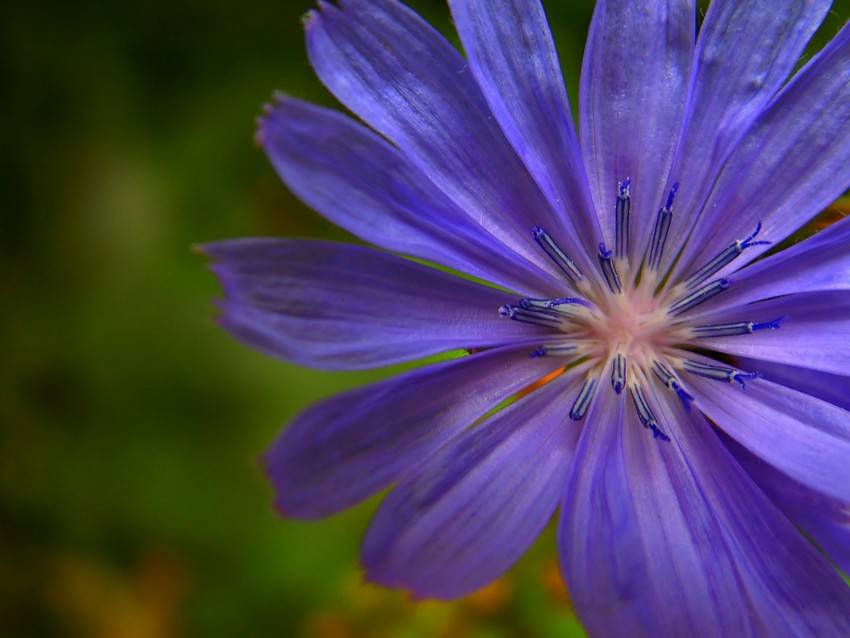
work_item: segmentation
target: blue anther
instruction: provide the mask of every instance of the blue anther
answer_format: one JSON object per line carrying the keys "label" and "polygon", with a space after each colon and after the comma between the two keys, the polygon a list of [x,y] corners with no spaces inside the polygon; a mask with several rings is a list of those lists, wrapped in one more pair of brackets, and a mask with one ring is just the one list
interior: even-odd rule
{"label": "blue anther", "polygon": [[612,253],[605,247],[604,243],[600,243],[598,256],[601,269],[611,292],[619,295],[622,291],[619,276],[614,263],[611,257]]}
{"label": "blue anther", "polygon": [[682,386],[681,383],[670,370],[659,361],[654,361],[653,370],[655,374],[662,382],[665,386],[676,394],[682,403],[686,412],[690,412],[691,408],[690,404],[694,397],[688,393]]}
{"label": "blue anther", "polygon": [[627,259],[629,251],[630,200],[630,179],[628,178],[624,181],[619,183],[618,195],[615,212],[615,253],[617,258],[622,259]]}
{"label": "blue anther", "polygon": [[583,279],[583,275],[574,262],[568,257],[547,232],[537,225],[532,231],[533,237],[540,247],[555,264],[573,283],[577,283]]}
{"label": "blue anther", "polygon": [[749,328],[750,324],[746,322],[735,322],[737,323],[716,324],[691,327],[691,333],[696,338],[713,338],[748,334],[752,331]]}
{"label": "blue anther", "polygon": [[670,442],[670,437],[664,433],[656,425],[651,428],[653,433],[654,438],[658,438],[663,441]]}
{"label": "blue anther", "polygon": [[649,246],[649,250],[647,258],[647,268],[651,270],[657,270],[660,264],[673,216],[672,208],[673,202],[679,186],[677,181],[671,189],[665,206],[659,209]]}
{"label": "blue anther", "polygon": [[653,361],[653,370],[656,375],[664,384],[669,386],[670,380],[675,380],[674,376],[670,370],[659,361]]}
{"label": "blue anther", "polygon": [[503,305],[499,309],[499,314],[504,317],[507,317],[513,320],[545,327],[559,327],[563,325],[563,321],[554,313],[539,310],[532,308],[524,308],[520,306]]}
{"label": "blue anther", "polygon": [[640,420],[644,427],[650,427],[651,423],[657,425],[656,419],[649,406],[642,388],[636,384],[633,384],[630,388],[630,392],[633,399],[634,405]]}
{"label": "blue anther", "polygon": [[762,223],[759,221],[755,230],[751,235],[743,239],[737,240],[723,250],[704,266],[698,270],[685,280],[685,284],[688,289],[694,288],[730,263],[741,254],[744,250],[753,246],[762,245],[768,245],[773,243],[765,240],[753,241],[762,229]]}
{"label": "blue anther", "polygon": [[668,442],[671,439],[659,429],[657,420],[649,406],[645,395],[641,387],[634,382],[630,387],[630,393],[632,397],[635,409],[642,425],[652,431],[655,438],[660,438]]}
{"label": "blue anther", "polygon": [[627,370],[626,365],[626,358],[623,354],[618,352],[613,359],[612,373],[611,380],[612,386],[616,393],[620,394],[625,387]]}
{"label": "blue anther", "polygon": [[691,412],[691,403],[695,398],[680,386],[671,386],[671,388],[677,395],[683,405],[686,412]]}
{"label": "blue anther", "polygon": [[753,332],[767,330],[778,330],[783,322],[789,318],[785,315],[770,321],[761,323],[749,323],[749,332]]}
{"label": "blue anther", "polygon": [[580,298],[566,297],[567,298],[551,299],[523,298],[519,300],[519,306],[524,309],[547,313],[551,314],[573,316],[580,314],[582,308],[591,306],[590,302]]}
{"label": "blue anther", "polygon": [[581,298],[577,297],[565,297],[557,299],[550,300],[550,307],[556,308],[563,305],[579,305],[583,306],[587,308],[591,308],[592,306],[591,302]]}
{"label": "blue anther", "polygon": [[555,313],[551,304],[551,300],[547,299],[525,298],[521,298],[518,303],[521,308],[532,311],[551,315]]}
{"label": "blue anther", "polygon": [[776,330],[780,328],[782,323],[787,319],[786,315],[770,321],[761,323],[751,322],[739,322],[720,324],[716,324],[691,327],[692,336],[696,338],[712,338],[750,334],[760,331],[771,330]]}
{"label": "blue anther", "polygon": [[574,354],[577,349],[577,346],[572,344],[553,344],[551,345],[543,345],[531,352],[529,356],[533,358],[548,356],[564,356]]}
{"label": "blue anther", "polygon": [[584,417],[593,399],[597,382],[595,378],[587,378],[584,382],[574,403],[569,413],[570,418],[575,421],[579,421]]}
{"label": "blue anther", "polygon": [[732,282],[728,279],[719,279],[706,285],[683,298],[673,303],[668,310],[668,314],[672,316],[678,316],[690,310],[729,288]]}
{"label": "blue anther", "polygon": [[745,387],[745,380],[754,380],[762,377],[761,373],[757,372],[744,372],[727,367],[699,362],[691,360],[684,360],[682,365],[685,370],[692,373],[709,379],[730,382],[737,382],[744,391]]}
{"label": "blue anther", "polygon": [[675,182],[672,187],[668,195],[668,197],[665,208],[672,209],[673,202],[679,188],[679,182]]}
{"label": "blue anther", "polygon": [[762,223],[760,219],[756,228],[750,236],[736,242],[742,251],[747,248],[757,245],[769,245],[773,243],[768,240],[753,241],[761,231],[762,227]]}
{"label": "blue anther", "polygon": [[742,372],[733,370],[729,380],[730,382],[734,381],[740,384],[742,390],[745,390],[745,380],[754,380],[758,379],[763,378],[762,373],[758,372]]}

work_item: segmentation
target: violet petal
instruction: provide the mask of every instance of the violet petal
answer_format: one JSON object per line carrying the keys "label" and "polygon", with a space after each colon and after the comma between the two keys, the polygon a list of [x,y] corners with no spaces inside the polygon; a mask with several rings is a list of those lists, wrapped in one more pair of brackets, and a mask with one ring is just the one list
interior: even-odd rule
{"label": "violet petal", "polygon": [[500,243],[461,211],[418,169],[411,165],[404,154],[375,133],[340,113],[281,95],[262,118],[258,136],[276,169],[286,183],[303,201],[333,222],[366,241],[382,248],[424,259],[509,287],[533,287],[537,294],[546,295],[557,288],[557,280]]}
{"label": "violet petal", "polygon": [[305,365],[328,369],[362,369],[415,359],[456,349],[492,347],[541,333],[541,328],[499,317],[498,309],[508,296],[504,292],[452,276],[420,264],[366,247],[320,241],[298,240],[247,239],[209,244],[203,249],[216,260],[212,268],[220,278],[227,297],[221,303],[220,323],[240,340],[265,353]]}
{"label": "violet petal", "polygon": [[363,543],[362,556],[368,580],[381,584],[408,589],[419,597],[456,598],[484,586],[505,572],[527,549],[539,535],[557,507],[572,454],[580,429],[567,418],[568,403],[581,381],[565,374],[492,416],[446,445],[412,474],[402,479],[381,505]]}
{"label": "violet petal", "polygon": [[613,245],[614,214],[619,182],[629,179],[632,184],[633,237],[631,244],[633,255],[639,255],[646,245],[659,204],[665,200],[671,185],[665,181],[672,157],[687,92],[687,80],[693,52],[695,25],[695,2],[688,0],[651,0],[639,2],[632,0],[599,0],[596,4],[582,67],[579,107],[582,150],[597,213],[608,245]]}

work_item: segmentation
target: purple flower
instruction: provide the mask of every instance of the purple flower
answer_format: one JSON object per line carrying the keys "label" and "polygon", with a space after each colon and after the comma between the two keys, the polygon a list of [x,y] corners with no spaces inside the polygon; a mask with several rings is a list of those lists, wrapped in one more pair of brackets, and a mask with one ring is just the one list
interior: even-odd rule
{"label": "purple flower", "polygon": [[850,636],[850,591],[827,558],[847,573],[850,563],[850,219],[783,250],[778,245],[850,186],[850,27],[788,79],[831,3],[819,0],[714,0],[695,39],[695,0],[599,0],[584,57],[576,132],[547,21],[537,0],[449,0],[466,58],[412,11],[391,0],[340,0],[339,7],[322,2],[306,19],[308,55],[320,79],[360,120],[280,95],[260,122],[259,139],[292,192],[333,222],[380,249],[310,240],[241,239],[207,246],[226,293],[220,322],[236,337],[259,350],[307,366],[336,370],[371,368],[458,350],[466,353],[327,400],[300,414],[265,456],[281,513],[306,520],[330,516],[392,486],[365,536],[361,558],[369,580],[427,597],[461,597],[498,577],[523,554],[559,507],[558,538],[562,570],[580,620],[596,636]]}

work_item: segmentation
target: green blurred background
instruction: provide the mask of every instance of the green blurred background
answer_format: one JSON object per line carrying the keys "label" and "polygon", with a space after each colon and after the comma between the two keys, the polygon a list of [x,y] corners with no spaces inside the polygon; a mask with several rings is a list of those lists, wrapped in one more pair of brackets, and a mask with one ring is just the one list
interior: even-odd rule
{"label": "green blurred background", "polygon": [[[573,624],[557,574],[552,534],[509,578],[481,594],[454,604],[415,604],[404,595],[360,583],[357,548],[376,501],[324,522],[308,524],[277,518],[270,506],[271,493],[256,459],[281,426],[312,401],[386,373],[337,374],[309,371],[266,358],[237,344],[211,321],[218,285],[191,245],[226,237],[287,235],[349,239],[302,205],[283,186],[252,139],[256,115],[274,89],[326,104],[334,103],[314,77],[305,56],[300,16],[313,6],[312,0],[201,0],[116,3],[17,0],[2,11],[0,79],[4,88],[0,180],[2,190],[0,372],[0,636],[485,636],[546,635]],[[560,41],[575,76],[592,5],[585,2],[551,10],[560,20]],[[451,31],[448,12],[441,0],[414,4],[443,31]]]}
{"label": "green blurred background", "polygon": [[[314,4],[309,0],[202,0],[115,3],[13,0],[5,5],[0,26],[0,86],[4,88],[0,188],[2,194],[0,354],[0,634],[5,637],[72,636],[98,637],[241,636],[580,636],[559,577],[551,528],[505,579],[455,604],[415,603],[405,595],[361,583],[356,549],[376,501],[323,522],[307,524],[277,518],[270,507],[271,493],[256,459],[281,426],[312,401],[387,373],[331,374],[305,370],[252,353],[215,326],[211,301],[220,292],[192,245],[216,239],[256,235],[348,238],[301,205],[279,181],[252,139],[255,117],[274,89],[325,104],[334,104],[312,74],[304,53],[300,16]],[[592,1],[547,3],[573,96]],[[450,19],[442,0],[420,0],[411,4],[452,38]],[[833,35],[843,20],[834,14],[823,33]]]}

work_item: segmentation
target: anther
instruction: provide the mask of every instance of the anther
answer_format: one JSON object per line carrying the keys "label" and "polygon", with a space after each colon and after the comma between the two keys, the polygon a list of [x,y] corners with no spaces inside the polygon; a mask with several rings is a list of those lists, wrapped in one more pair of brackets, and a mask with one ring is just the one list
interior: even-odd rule
{"label": "anther", "polygon": [[531,308],[524,308],[520,306],[504,305],[499,308],[499,314],[504,317],[517,321],[536,325],[544,327],[561,327],[564,321],[555,313]]}
{"label": "anther", "polygon": [[655,225],[650,242],[647,260],[647,268],[651,270],[657,270],[660,265],[663,252],[666,242],[673,215],[672,208],[673,202],[679,186],[677,181],[672,187],[665,206],[658,211]]}
{"label": "anther", "polygon": [[616,204],[615,219],[616,230],[615,235],[615,254],[618,259],[628,259],[629,247],[630,202],[630,179],[628,178],[623,182],[619,182],[618,196]]}
{"label": "anther", "polygon": [[617,394],[620,394],[625,387],[626,383],[626,357],[622,353],[618,352],[613,359],[613,363],[611,379],[612,387]]}
{"label": "anther", "polygon": [[575,297],[564,297],[566,298],[552,299],[523,298],[519,300],[519,305],[524,309],[534,310],[552,313],[572,316],[576,316],[583,313],[583,309],[592,307],[591,303],[581,298]]}
{"label": "anther", "polygon": [[548,356],[564,356],[573,354],[577,351],[577,346],[573,344],[554,344],[550,345],[545,345],[541,346],[530,353],[529,356],[533,358]]}
{"label": "anther", "polygon": [[712,282],[673,303],[668,310],[668,314],[672,316],[677,316],[690,310],[727,289],[733,283],[728,279],[723,278]]}
{"label": "anther", "polygon": [[682,367],[687,371],[705,378],[729,382],[736,382],[741,385],[742,390],[745,389],[745,381],[758,379],[762,377],[761,373],[757,372],[744,372],[727,367],[709,364],[691,360],[683,360]]}
{"label": "anther", "polygon": [[762,245],[770,245],[772,242],[764,240],[754,241],[756,237],[762,229],[762,223],[759,221],[755,230],[750,236],[736,241],[723,250],[709,262],[685,280],[685,286],[689,289],[694,288],[730,263],[741,254],[744,250],[753,246]]}
{"label": "anther", "polygon": [[622,292],[619,276],[614,263],[611,258],[612,254],[611,251],[607,250],[604,243],[599,243],[599,255],[598,255],[600,266],[609,288],[612,293],[619,294]]}
{"label": "anther", "polygon": [[595,378],[587,378],[584,382],[574,403],[569,413],[570,418],[575,421],[579,421],[584,417],[593,399],[597,382]]}
{"label": "anther", "polygon": [[682,403],[686,411],[690,413],[691,407],[690,403],[694,398],[682,387],[681,383],[670,370],[659,361],[653,361],[653,371],[658,378],[665,386],[676,394]]}
{"label": "anther", "polygon": [[760,331],[772,330],[776,330],[780,328],[782,323],[787,319],[786,315],[770,321],[761,323],[751,322],[740,322],[699,326],[695,326],[691,328],[691,333],[694,338],[713,338],[749,334]]}
{"label": "anther", "polygon": [[538,226],[535,226],[532,232],[533,237],[541,248],[553,262],[573,283],[577,283],[583,279],[583,275],[575,263],[568,257],[547,232]]}
{"label": "anther", "polygon": [[634,382],[629,387],[635,408],[642,425],[652,431],[655,438],[660,438],[668,442],[671,439],[659,429],[657,420],[650,408],[645,395],[641,387]]}

